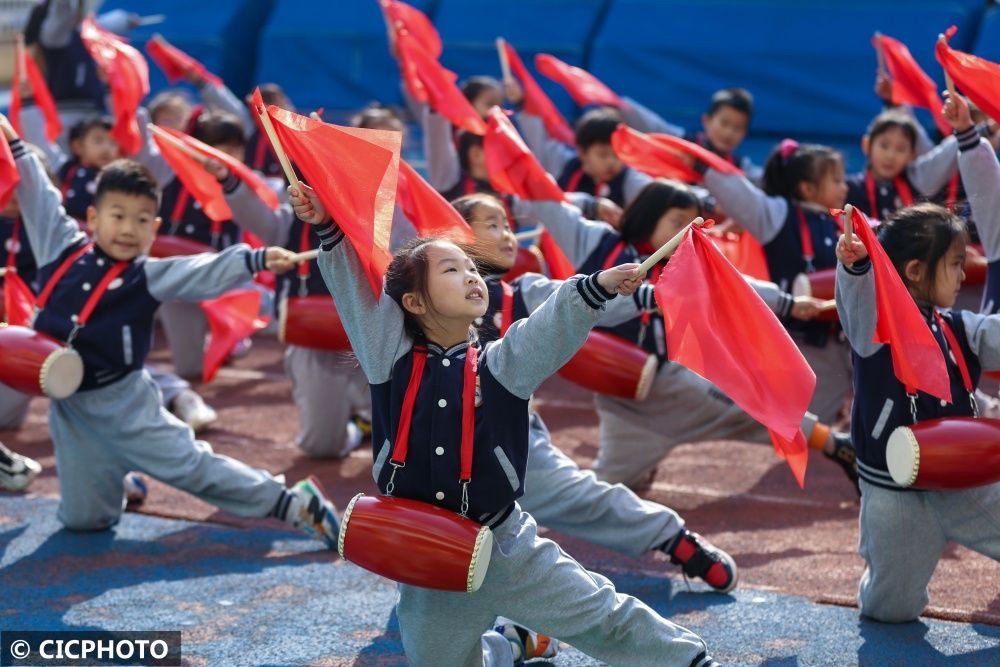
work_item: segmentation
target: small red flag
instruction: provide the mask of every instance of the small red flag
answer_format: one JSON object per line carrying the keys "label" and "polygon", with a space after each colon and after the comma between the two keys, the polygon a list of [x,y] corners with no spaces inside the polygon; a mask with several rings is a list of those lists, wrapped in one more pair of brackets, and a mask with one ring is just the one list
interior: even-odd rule
{"label": "small red flag", "polygon": [[4,282],[3,291],[4,318],[8,325],[29,327],[35,307],[35,295],[20,277],[16,271],[9,267],[3,278]]}
{"label": "small red flag", "polygon": [[623,100],[602,82],[585,70],[568,64],[548,54],[540,53],[535,56],[535,67],[543,75],[556,82],[566,90],[577,104],[581,106],[594,105],[605,105],[619,107],[625,106]]}
{"label": "small red flag", "polygon": [[[938,61],[962,92],[986,114],[996,121],[1000,123],[1000,64],[966,53],[951,49],[946,41],[939,41],[936,46],[936,56]],[[953,25],[945,34],[949,39],[958,29]]]}
{"label": "small red flag", "polygon": [[524,112],[541,118],[550,137],[571,146],[575,144],[575,134],[570,126],[551,100],[544,92],[534,78],[527,69],[516,50],[508,42],[504,42],[504,46],[510,67],[514,75],[520,80],[524,95],[523,104]]}
{"label": "small red flag", "polygon": [[906,45],[896,39],[878,34],[873,37],[872,44],[878,49],[880,39],[886,63],[892,82],[892,104],[907,104],[929,110],[932,114],[939,131],[946,136],[951,133],[951,128],[941,114],[942,102],[938,94],[938,88],[934,81],[926,74],[915,60]]}
{"label": "small red flag", "polygon": [[627,165],[656,178],[672,178],[691,183],[701,182],[702,176],[678,155],[676,150],[659,141],[655,140],[650,136],[633,129],[622,123],[612,135],[612,146],[617,156]]}
{"label": "small red flag", "polygon": [[577,273],[576,269],[551,235],[547,229],[542,232],[539,241],[539,248],[545,260],[549,277],[560,280],[565,280]]}
{"label": "small red flag", "polygon": [[404,30],[413,36],[430,56],[436,59],[440,58],[443,51],[442,41],[439,34],[428,17],[416,8],[412,6],[397,0],[381,0],[380,3],[387,22],[398,40],[398,33]]}
{"label": "small red flag", "polygon": [[399,165],[399,171],[397,187],[397,200],[404,213],[414,226],[419,236],[446,236],[458,242],[470,243],[474,242],[474,235],[470,227],[454,207],[432,187],[407,163],[401,159]]}
{"label": "small red flag", "polygon": [[25,83],[36,104],[42,112],[45,123],[45,136],[48,141],[53,142],[58,138],[62,130],[62,123],[53,99],[44,78],[35,61],[25,50],[22,41],[19,37],[15,45],[15,55],[13,80],[11,86],[11,99],[9,109],[10,120],[16,132],[22,134],[20,119],[20,113],[22,105],[21,93]]}
{"label": "small red flag", "polygon": [[13,195],[16,187],[20,179],[20,175],[18,170],[8,143],[6,140],[0,140],[0,174],[0,209],[6,206]]}
{"label": "small red flag", "polygon": [[170,83],[183,79],[192,73],[215,86],[222,83],[221,79],[207,70],[203,64],[168,42],[165,38],[157,34],[147,41],[145,47],[147,53],[161,69]]}
{"label": "small red flag", "polygon": [[738,271],[723,255],[702,229],[692,228],[665,267],[655,287],[656,300],[664,316],[669,358],[712,382],[752,417],[769,429],[776,450],[788,463],[798,483],[803,486],[807,460],[807,446],[799,427],[815,390],[816,377],[784,327]]}
{"label": "small red flag", "polygon": [[[303,175],[305,182],[313,188],[326,209],[344,232],[360,257],[376,299],[381,295],[384,274],[391,258],[389,246],[397,185],[401,137],[398,132],[335,126],[271,106],[266,107],[281,146]],[[253,104],[254,109],[264,108],[258,88],[254,93]]]}
{"label": "small red flag", "polygon": [[445,117],[454,125],[478,135],[483,135],[486,131],[485,123],[455,83],[458,76],[445,68],[423,48],[418,39],[405,30],[397,34],[397,45],[405,79],[412,95],[414,83],[410,80],[416,76],[423,91],[423,97],[413,95],[421,101],[426,101],[434,111]]}
{"label": "small red flag", "polygon": [[222,222],[232,219],[232,212],[225,198],[221,183],[190,155],[179,141],[169,139],[154,131],[153,138],[164,159],[184,186],[200,204],[205,215],[215,222]]}
{"label": "small red flag", "polygon": [[743,171],[738,167],[728,160],[697,144],[675,136],[659,133],[651,133],[646,135],[655,142],[669,149],[686,155],[705,164],[709,167],[724,174],[736,174],[743,175]]}
{"label": "small red flag", "polygon": [[136,111],[143,97],[149,93],[148,66],[142,54],[123,39],[99,27],[89,16],[81,24],[80,35],[91,56],[104,74],[110,87],[115,121],[110,134],[118,143],[123,155],[133,155],[141,149],[142,139],[136,116]]}
{"label": "small red flag", "polygon": [[230,291],[215,299],[200,302],[199,305],[205,314],[210,328],[210,336],[206,347],[203,364],[203,382],[207,383],[213,379],[219,369],[239,342],[257,331],[266,327],[269,321],[268,317],[259,315],[261,295],[256,289],[244,288]]}
{"label": "small red flag", "polygon": [[[908,392],[919,390],[949,402],[952,400],[950,380],[943,353],[916,304],[876,236],[864,214],[855,206],[852,217],[854,232],[867,249],[874,273],[877,320],[873,342],[889,345],[896,378],[907,387]],[[844,214],[842,210],[831,209],[831,215],[837,218]]]}
{"label": "small red flag", "polygon": [[491,185],[499,192],[514,195],[529,200],[543,200],[562,201],[565,195],[552,176],[545,171],[525,143],[504,112],[498,107],[494,106],[490,111],[487,131],[483,143],[485,159]]}

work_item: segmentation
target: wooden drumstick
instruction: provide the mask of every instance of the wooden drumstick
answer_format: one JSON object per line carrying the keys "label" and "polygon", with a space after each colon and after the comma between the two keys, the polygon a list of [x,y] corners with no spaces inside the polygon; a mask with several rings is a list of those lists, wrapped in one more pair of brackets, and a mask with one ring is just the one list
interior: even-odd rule
{"label": "wooden drumstick", "polygon": [[882,34],[876,30],[875,36],[876,38],[876,50],[878,66],[878,72],[881,78],[887,78],[888,76],[885,59],[884,48],[882,40]]}
{"label": "wooden drumstick", "polygon": [[516,233],[515,236],[515,240],[519,242],[529,240],[533,240],[538,238],[545,232],[545,227],[541,225],[537,225],[534,229]]}
{"label": "wooden drumstick", "polygon": [[502,75],[502,80],[505,82],[513,79],[507,54],[506,49],[506,43],[503,37],[496,37],[496,46],[500,63]]}
{"label": "wooden drumstick", "polygon": [[261,119],[261,123],[265,131],[284,172],[286,177],[291,185],[298,186],[299,180],[294,171],[287,157],[275,132],[265,103],[260,109],[254,109]]}
{"label": "wooden drumstick", "polygon": [[837,305],[835,299],[830,299],[820,303],[817,307],[818,311],[822,313],[827,312],[831,310],[836,310]]}
{"label": "wooden drumstick", "polygon": [[688,230],[694,225],[702,226],[705,222],[702,217],[697,217],[660,248],[647,258],[639,267],[639,273],[644,274],[654,267],[661,260],[672,255],[675,250],[679,246]]}
{"label": "wooden drumstick", "polygon": [[300,263],[310,261],[318,258],[319,253],[319,249],[315,249],[296,253],[291,257],[292,261],[296,263]]}
{"label": "wooden drumstick", "polygon": [[850,204],[846,204],[844,211],[844,230],[845,238],[848,248],[853,242],[853,206]]}

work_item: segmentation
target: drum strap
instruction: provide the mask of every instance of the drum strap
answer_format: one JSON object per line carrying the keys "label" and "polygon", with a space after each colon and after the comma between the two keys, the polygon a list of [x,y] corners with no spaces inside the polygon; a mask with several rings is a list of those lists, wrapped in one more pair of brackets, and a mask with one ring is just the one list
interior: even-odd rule
{"label": "drum strap", "polygon": [[[872,217],[881,218],[881,213],[877,206],[877,201],[875,191],[875,181],[873,176],[871,170],[867,170],[865,176],[865,183],[870,206],[870,214]],[[901,176],[897,176],[894,180],[894,185],[901,202],[904,207],[909,206],[913,203],[913,198],[911,190],[905,179]]]}
{"label": "drum strap", "polygon": [[801,242],[803,257],[806,264],[806,273],[811,273],[815,271],[814,260],[814,248],[812,236],[803,210],[800,206],[796,205],[796,210],[799,220]]}
{"label": "drum strap", "polygon": [[[299,297],[306,297],[308,293],[307,283],[311,276],[311,265],[314,260],[300,262],[297,268],[297,274],[299,278]],[[303,222],[300,238],[299,251],[304,252],[310,250],[310,238],[311,226]]]}
{"label": "drum strap", "polygon": [[[466,516],[468,509],[468,485],[471,480],[475,418],[476,382],[478,366],[478,349],[470,344],[467,348],[464,367],[463,390],[462,430],[460,455],[462,494],[461,516]],[[409,383],[405,393],[395,441],[390,461],[393,469],[386,491],[391,497],[394,487],[394,478],[397,471],[405,466],[407,456],[413,411],[426,363],[427,351],[425,346],[420,345],[413,348],[412,365]]]}
{"label": "drum strap", "polygon": [[500,333],[501,337],[504,336],[509,328],[513,323],[513,303],[514,291],[512,286],[508,283],[504,281],[500,281],[502,292],[501,318]]}
{"label": "drum strap", "polygon": [[964,386],[969,396],[974,416],[979,417],[978,405],[975,399],[974,388],[964,355],[951,326],[936,310],[935,317],[946,339],[949,348],[961,374]]}

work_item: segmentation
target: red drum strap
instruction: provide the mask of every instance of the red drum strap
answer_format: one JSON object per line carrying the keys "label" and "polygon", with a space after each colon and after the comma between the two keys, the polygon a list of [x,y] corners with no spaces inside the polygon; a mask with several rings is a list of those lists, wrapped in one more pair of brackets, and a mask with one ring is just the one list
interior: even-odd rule
{"label": "red drum strap", "polygon": [[[869,214],[873,217],[880,218],[882,213],[878,210],[875,192],[875,186],[874,177],[869,169],[865,175],[865,183],[870,206]],[[913,203],[912,193],[908,184],[902,176],[897,176],[894,180],[894,185],[904,207],[909,206]]]}
{"label": "red drum strap", "polygon": [[500,282],[502,293],[501,318],[501,323],[499,328],[501,337],[505,335],[507,331],[513,322],[513,289],[511,285],[504,281]]}

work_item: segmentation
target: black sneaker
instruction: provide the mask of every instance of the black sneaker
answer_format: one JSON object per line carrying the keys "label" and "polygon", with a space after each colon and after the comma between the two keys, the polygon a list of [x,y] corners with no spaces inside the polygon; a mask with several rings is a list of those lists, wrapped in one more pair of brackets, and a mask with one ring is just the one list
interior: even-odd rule
{"label": "black sneaker", "polygon": [[856,452],[848,433],[833,433],[834,446],[834,450],[831,454],[824,451],[824,456],[831,460],[840,466],[848,478],[854,486],[859,496],[860,496],[856,458]]}
{"label": "black sneaker", "polygon": [[663,549],[670,557],[671,562],[681,566],[685,576],[700,578],[721,593],[727,593],[734,589],[737,583],[738,575],[736,564],[730,555],[711,544],[701,536],[683,528],[676,538]]}

